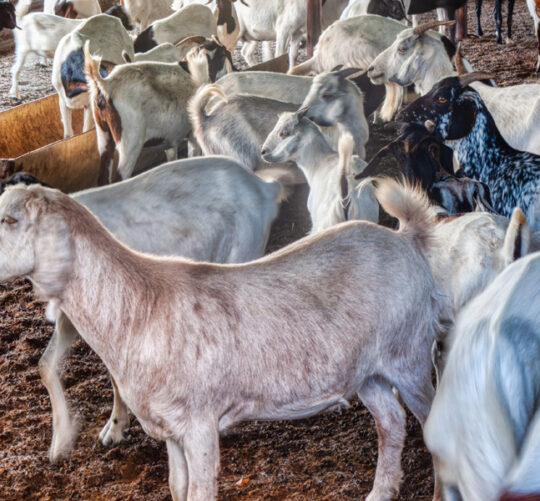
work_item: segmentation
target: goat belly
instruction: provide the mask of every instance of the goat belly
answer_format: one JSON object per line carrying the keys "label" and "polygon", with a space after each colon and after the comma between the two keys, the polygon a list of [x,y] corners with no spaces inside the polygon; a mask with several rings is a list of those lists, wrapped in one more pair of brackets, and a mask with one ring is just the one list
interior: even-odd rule
{"label": "goat belly", "polygon": [[466,4],[466,0],[411,0],[408,12],[409,15],[413,15],[420,14],[431,11],[437,8],[450,8],[457,9],[461,7]]}

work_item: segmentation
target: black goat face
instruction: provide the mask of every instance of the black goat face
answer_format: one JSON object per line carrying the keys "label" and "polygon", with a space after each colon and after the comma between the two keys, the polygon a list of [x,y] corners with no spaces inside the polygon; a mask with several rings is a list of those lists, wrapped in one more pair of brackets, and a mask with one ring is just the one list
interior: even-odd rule
{"label": "black goat face", "polygon": [[466,136],[474,124],[476,113],[475,99],[469,98],[474,91],[468,87],[462,87],[459,77],[449,77],[435,84],[429,93],[417,99],[406,107],[397,117],[397,121],[409,122],[423,124],[428,120],[432,121],[435,125],[435,130],[443,140],[451,139],[458,139]]}

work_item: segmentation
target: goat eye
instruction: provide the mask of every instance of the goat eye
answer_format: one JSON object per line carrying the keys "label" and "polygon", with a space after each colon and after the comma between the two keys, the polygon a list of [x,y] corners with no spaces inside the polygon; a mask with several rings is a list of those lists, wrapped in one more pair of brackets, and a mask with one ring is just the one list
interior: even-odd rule
{"label": "goat eye", "polygon": [[399,53],[404,54],[406,51],[407,53],[407,47],[399,47],[398,50]]}
{"label": "goat eye", "polygon": [[10,225],[11,225],[17,222],[17,220],[9,216],[6,216],[1,219],[1,223],[6,223]]}
{"label": "goat eye", "polygon": [[288,137],[289,135],[287,131],[284,130],[279,133],[279,137],[282,138]]}
{"label": "goat eye", "polygon": [[323,93],[322,97],[324,98],[322,99],[328,99],[332,98],[332,94],[328,93]]}
{"label": "goat eye", "polygon": [[439,103],[442,103],[443,104],[447,102],[447,99],[441,96],[441,97],[438,98]]}

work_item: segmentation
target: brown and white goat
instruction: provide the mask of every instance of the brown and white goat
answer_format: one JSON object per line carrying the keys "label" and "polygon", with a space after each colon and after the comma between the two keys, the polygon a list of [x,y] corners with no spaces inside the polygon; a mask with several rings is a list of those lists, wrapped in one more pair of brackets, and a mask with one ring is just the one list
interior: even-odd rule
{"label": "brown and white goat", "polygon": [[349,222],[302,240],[267,257],[242,265],[221,265],[139,254],[120,244],[87,209],[60,192],[37,186],[8,188],[0,199],[0,281],[27,275],[32,281],[38,295],[66,314],[88,344],[104,362],[116,382],[121,396],[148,434],[166,442],[169,458],[169,483],[174,500],[208,500],[216,498],[219,463],[219,432],[241,420],[303,418],[347,401],[357,393],[375,418],[380,438],[378,463],[370,501],[388,501],[396,495],[401,478],[400,458],[405,434],[405,411],[394,394],[393,386],[421,424],[427,416],[433,396],[430,350],[435,337],[440,301],[424,254],[430,249],[433,226],[426,197],[412,193],[388,180],[379,187],[379,198],[385,209],[400,220],[401,228],[398,232],[370,223]]}
{"label": "brown and white goat", "polygon": [[[144,146],[149,143],[167,150],[168,160],[177,158],[177,148],[190,132],[191,128],[186,108],[189,99],[196,89],[189,75],[176,63],[138,62],[116,66],[105,79],[100,75],[99,62],[92,58],[87,45],[85,45],[85,73],[89,81],[92,110],[96,126],[100,163],[99,184],[129,178],[132,174],[138,157]],[[115,147],[119,155],[118,172],[113,174],[113,160]]]}

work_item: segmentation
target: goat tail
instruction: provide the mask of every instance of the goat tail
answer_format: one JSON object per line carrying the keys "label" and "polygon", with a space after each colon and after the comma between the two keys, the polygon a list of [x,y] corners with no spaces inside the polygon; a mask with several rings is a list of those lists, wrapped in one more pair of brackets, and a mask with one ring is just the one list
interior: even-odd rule
{"label": "goat tail", "polygon": [[19,0],[15,7],[15,12],[17,23],[18,25],[23,16],[24,17],[27,14],[30,9],[32,2],[32,0]]}
{"label": "goat tail", "polygon": [[100,93],[107,97],[108,97],[108,93],[104,84],[104,80],[99,71],[101,61],[100,57],[94,59],[90,52],[89,45],[89,40],[86,40],[84,47],[84,58],[85,56],[84,72],[87,78],[89,87],[90,87],[92,93]]}
{"label": "goat tail", "polygon": [[525,215],[521,209],[517,207],[515,207],[512,213],[511,219],[505,234],[503,246],[503,256],[506,263],[509,264],[528,253],[530,245],[531,235],[530,229]]}
{"label": "goat tail", "polygon": [[205,111],[206,106],[212,96],[216,96],[225,102],[229,101],[227,97],[219,86],[215,84],[208,84],[200,87],[192,98],[188,101],[187,109],[192,123],[193,129],[196,134],[202,130],[204,121],[208,118],[208,116]]}
{"label": "goat tail", "polygon": [[313,71],[315,70],[314,65],[315,67],[315,61],[313,57],[312,57],[305,62],[296,66],[292,67],[288,72],[288,74],[293,75],[308,75]]}
{"label": "goat tail", "polygon": [[427,196],[420,186],[414,187],[404,181],[398,181],[389,177],[378,179],[375,193],[380,204],[388,214],[398,219],[400,232],[409,236],[415,241],[422,251],[426,251],[430,248],[435,224],[435,214],[430,204]]}

